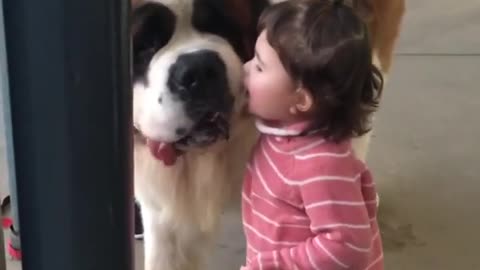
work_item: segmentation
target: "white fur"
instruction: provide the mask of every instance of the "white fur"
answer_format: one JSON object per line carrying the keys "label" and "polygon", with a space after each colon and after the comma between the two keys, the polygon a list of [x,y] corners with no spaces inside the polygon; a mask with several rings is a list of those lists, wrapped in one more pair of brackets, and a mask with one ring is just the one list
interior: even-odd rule
{"label": "white fur", "polygon": [[[357,138],[352,141],[352,146],[358,159],[362,160],[362,161],[366,162],[367,157],[371,139],[373,132],[373,125],[375,118],[375,113],[374,113],[371,118],[372,124],[372,128],[369,132],[358,138]],[[379,55],[375,52],[374,52],[372,61],[375,66],[381,71],[383,77],[384,85],[386,85],[388,80],[388,73],[387,73],[381,69],[381,65],[378,56]]]}
{"label": "white fur", "polygon": [[[190,22],[192,7],[190,0],[154,0],[166,5],[176,14],[177,22],[173,37],[166,46],[156,53],[152,61],[147,75],[149,83],[146,87],[140,83],[134,86],[133,120],[136,127],[146,136],[166,142],[177,141],[176,128],[191,129],[194,123],[187,117],[183,103],[173,98],[167,88],[168,70],[180,54],[206,49],[214,50],[220,55],[227,67],[227,76],[232,93],[235,97],[234,113],[231,120],[232,129],[229,142],[220,142],[203,150],[190,150],[181,157],[173,167],[166,167],[152,157],[149,151],[142,142],[136,141],[134,148],[134,160],[135,196],[140,204],[144,224],[145,270],[188,270],[201,269],[209,250],[222,211],[229,202],[231,196],[238,197],[242,177],[250,147],[254,143],[256,136],[252,121],[242,115],[243,96],[240,92],[243,68],[241,61],[227,41],[217,36],[202,34],[193,29]],[[163,102],[157,102],[160,97]]]}

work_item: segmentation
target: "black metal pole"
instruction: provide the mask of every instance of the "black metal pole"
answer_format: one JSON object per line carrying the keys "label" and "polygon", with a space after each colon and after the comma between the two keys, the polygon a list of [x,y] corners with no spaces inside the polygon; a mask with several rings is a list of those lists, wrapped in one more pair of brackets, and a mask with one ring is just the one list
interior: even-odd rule
{"label": "black metal pole", "polygon": [[130,0],[3,0],[4,10],[15,161],[24,270],[133,270],[133,208],[130,67],[130,48],[128,20]]}

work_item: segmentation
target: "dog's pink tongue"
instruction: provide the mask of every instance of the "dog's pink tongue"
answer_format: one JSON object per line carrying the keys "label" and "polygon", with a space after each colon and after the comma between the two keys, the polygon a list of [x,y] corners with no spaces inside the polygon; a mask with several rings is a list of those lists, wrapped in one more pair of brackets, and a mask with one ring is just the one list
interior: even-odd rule
{"label": "dog's pink tongue", "polygon": [[147,140],[147,144],[153,156],[157,159],[161,161],[163,161],[166,166],[171,166],[175,164],[177,157],[177,152],[173,145],[171,144],[162,143],[150,140]]}

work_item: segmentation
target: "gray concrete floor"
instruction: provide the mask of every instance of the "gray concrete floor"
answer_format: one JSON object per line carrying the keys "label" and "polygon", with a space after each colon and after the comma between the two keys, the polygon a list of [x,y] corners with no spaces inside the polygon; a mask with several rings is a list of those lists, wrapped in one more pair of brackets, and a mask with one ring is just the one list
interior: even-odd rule
{"label": "gray concrete floor", "polygon": [[[480,67],[480,3],[475,0],[450,1],[446,0],[426,0],[420,1],[408,0],[407,14],[394,65],[380,111],[376,119],[375,137],[372,141],[369,163],[375,175],[381,194],[381,219],[386,257],[386,269],[399,270],[429,270],[480,269],[477,245],[480,241],[480,210],[476,210],[480,193],[480,147],[476,144],[480,134],[479,120],[475,120],[480,114],[480,94],[477,81]],[[243,238],[238,216],[226,216],[221,238],[211,262],[211,269],[236,269],[243,262],[244,250]],[[142,269],[142,253],[141,242],[137,242],[137,269]],[[20,269],[18,262],[9,262],[8,270]],[[0,180],[4,176],[3,158],[0,154]],[[0,139],[0,153],[4,146]]]}

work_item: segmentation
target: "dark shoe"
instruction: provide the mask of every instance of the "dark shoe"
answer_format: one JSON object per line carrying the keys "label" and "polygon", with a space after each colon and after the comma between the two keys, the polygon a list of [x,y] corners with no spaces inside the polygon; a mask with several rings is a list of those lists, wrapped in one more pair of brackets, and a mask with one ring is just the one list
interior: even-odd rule
{"label": "dark shoe", "polygon": [[22,260],[22,254],[20,242],[20,236],[18,232],[14,229],[13,224],[10,228],[9,238],[7,244],[7,251],[12,260],[16,260],[18,261]]}
{"label": "dark shoe", "polygon": [[137,202],[135,202],[134,209],[134,227],[135,225],[134,231],[134,235],[135,239],[143,239],[143,235],[144,231],[143,226],[140,209],[140,207]]}

